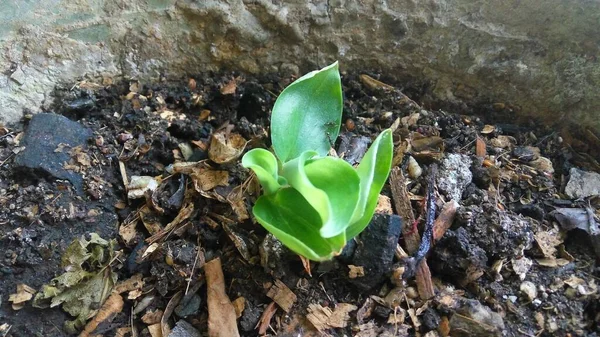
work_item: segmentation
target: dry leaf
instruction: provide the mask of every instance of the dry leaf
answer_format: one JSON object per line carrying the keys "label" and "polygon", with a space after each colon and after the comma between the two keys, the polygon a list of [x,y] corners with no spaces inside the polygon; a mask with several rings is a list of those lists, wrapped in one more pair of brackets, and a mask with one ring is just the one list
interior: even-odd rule
{"label": "dry leaf", "polygon": [[25,303],[26,302],[32,299],[33,296],[36,292],[36,290],[32,288],[25,284],[22,283],[17,285],[17,292],[9,296],[9,301],[12,302],[12,306],[13,310],[18,310],[22,309]]}
{"label": "dry leaf", "polygon": [[233,305],[236,313],[236,317],[239,318],[241,317],[244,310],[245,310],[245,306],[246,300],[245,298],[240,296],[232,302]]}
{"label": "dry leaf", "polygon": [[209,337],[232,337],[239,336],[237,325],[235,309],[225,291],[225,283],[220,258],[216,258],[208,262],[204,265],[205,274],[207,285],[207,297],[209,317],[208,318],[208,333]]}
{"label": "dry leaf", "polygon": [[159,183],[154,177],[146,176],[131,176],[131,179],[127,187],[128,195],[127,193],[129,199],[136,199],[145,197],[146,192],[152,192],[158,187]]}
{"label": "dry leaf", "polygon": [[131,222],[124,224],[122,224],[119,228],[119,234],[127,246],[131,245],[134,238],[136,237],[137,233],[136,227],[137,221],[131,221]]}
{"label": "dry leaf", "polygon": [[103,322],[112,320],[116,314],[121,312],[123,308],[124,303],[122,297],[117,293],[113,292],[104,303],[92,320],[87,323],[84,329],[80,334],[79,337],[89,337],[91,333],[93,333],[99,324],[103,323]]}
{"label": "dry leaf", "polygon": [[563,241],[560,237],[560,234],[557,228],[554,228],[554,230],[544,231],[540,231],[534,234],[535,240],[543,255],[547,258],[554,258],[557,251],[556,245],[557,246],[563,243]]}
{"label": "dry leaf", "polygon": [[139,213],[140,219],[148,232],[153,235],[162,231],[163,227],[158,216],[148,208],[149,207],[145,205],[139,209]]}
{"label": "dry leaf", "polygon": [[158,309],[154,311],[148,311],[143,315],[141,319],[145,324],[149,325],[153,325],[157,324],[160,328],[160,322],[163,315],[163,311],[159,309]]}
{"label": "dry leaf", "polygon": [[217,164],[222,164],[231,162],[237,159],[242,153],[247,143],[247,141],[240,135],[236,133],[232,133],[222,130],[212,135],[208,154],[210,159]]}
{"label": "dry leaf", "polygon": [[408,116],[402,117],[401,120],[403,126],[408,127],[415,125],[416,125],[420,117],[420,113],[416,112],[418,113],[414,113]]}
{"label": "dry leaf", "polygon": [[308,275],[312,277],[311,271],[311,267],[310,260],[304,257],[305,256],[298,255],[301,261],[305,271],[306,271]]}
{"label": "dry leaf", "polygon": [[244,200],[243,185],[238,185],[231,191],[227,197],[227,200],[232,208],[237,217],[239,222],[242,222],[250,218],[249,214],[246,207]]}
{"label": "dry leaf", "polygon": [[482,130],[481,133],[482,134],[489,134],[495,131],[495,126],[491,125],[485,125]]}
{"label": "dry leaf", "polygon": [[394,87],[384,83],[371,77],[370,76],[365,74],[360,74],[359,78],[363,85],[372,90],[377,90],[381,89],[386,90],[394,90]]}
{"label": "dry leaf", "polygon": [[195,168],[190,175],[194,183],[195,188],[198,192],[205,191],[203,192],[209,191],[213,189],[218,186],[228,186],[229,175],[228,171],[220,170],[215,170],[207,168],[201,167],[199,168]]}
{"label": "dry leaf", "polygon": [[289,312],[291,309],[297,298],[295,294],[281,281],[277,278],[274,285],[268,290],[267,296],[277,303],[285,312]]}
{"label": "dry leaf", "polygon": [[128,279],[117,283],[113,289],[113,292],[119,293],[120,294],[134,290],[139,290],[143,288],[144,284],[143,278],[142,274],[136,274]]}
{"label": "dry leaf", "polygon": [[161,326],[161,324],[160,323],[156,323],[148,326],[148,330],[151,336],[152,337],[163,337]]}

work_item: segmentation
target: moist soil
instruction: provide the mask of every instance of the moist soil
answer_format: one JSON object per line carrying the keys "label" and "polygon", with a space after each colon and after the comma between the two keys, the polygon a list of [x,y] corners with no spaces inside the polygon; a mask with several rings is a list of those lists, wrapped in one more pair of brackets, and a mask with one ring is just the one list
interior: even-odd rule
{"label": "moist soil", "polygon": [[[281,280],[296,296],[290,309],[277,302],[275,314],[264,324],[267,335],[290,336],[424,336],[467,335],[530,336],[594,336],[599,332],[596,281],[600,274],[587,232],[562,230],[551,212],[558,207],[595,207],[594,200],[570,200],[563,191],[572,166],[597,171],[593,143],[531,122],[514,125],[514,107],[504,103],[446,106],[431,103],[425,86],[404,87],[392,78],[380,78],[386,85],[357,74],[343,74],[344,103],[343,124],[334,148],[355,165],[368,142],[384,129],[393,126],[397,163],[406,177],[406,185],[416,223],[388,214],[397,212],[389,184],[382,192],[390,201],[375,218],[382,233],[374,233],[376,225],[370,226],[367,235],[396,236],[391,247],[373,247],[373,259],[342,256],[330,262],[310,263],[310,270],[240,210],[250,211],[258,190],[248,171],[241,167],[238,153],[229,163],[217,164],[209,152],[212,136],[220,132],[227,140],[236,133],[248,141],[245,148],[269,147],[268,128],[270,111],[279,92],[295,78],[291,76],[263,76],[259,78],[232,73],[209,73],[174,81],[163,79],[145,83],[107,78],[82,81],[55,90],[53,105],[43,112],[59,114],[87,129],[88,139],[77,148],[52,139],[78,131],[73,128],[57,129],[39,142],[56,142],[66,176],[42,165],[54,159],[31,150],[35,116],[25,115],[22,126],[3,128],[0,143],[0,336],[66,336],[63,323],[74,318],[58,307],[39,309],[27,301],[15,310],[9,298],[21,283],[37,290],[65,271],[60,260],[72,241],[95,232],[105,240],[116,239],[118,255],[109,265],[121,281],[140,273],[145,284],[139,293],[126,295],[123,310],[98,326],[95,333],[105,336],[151,336],[143,314],[165,309],[178,291],[191,294],[166,321],[171,327],[183,319],[203,335],[207,335],[208,306],[202,264],[219,256],[222,263],[227,293],[231,301],[242,297],[246,303],[236,322],[241,336],[258,336],[261,316],[273,300],[266,294]],[[451,228],[430,249],[427,256],[436,296],[429,299],[420,299],[414,277],[398,278],[410,259],[396,253],[397,232],[387,227],[402,225],[404,230],[426,230],[424,203],[432,180],[437,214],[444,203],[454,197],[459,205]],[[199,175],[173,173],[173,163],[194,162],[209,171],[226,171],[227,178],[209,189],[198,188]],[[131,180],[133,176],[161,177],[157,188],[136,199],[129,198],[122,172]],[[316,307],[334,310],[344,303],[355,306],[341,324],[316,324],[310,318]],[[173,222],[178,228],[152,242],[153,234]],[[350,278],[353,266],[367,268],[367,276]],[[408,154],[413,156],[423,173],[418,176]],[[406,151],[406,144],[420,138],[419,146]],[[546,167],[535,161],[544,158]]]}

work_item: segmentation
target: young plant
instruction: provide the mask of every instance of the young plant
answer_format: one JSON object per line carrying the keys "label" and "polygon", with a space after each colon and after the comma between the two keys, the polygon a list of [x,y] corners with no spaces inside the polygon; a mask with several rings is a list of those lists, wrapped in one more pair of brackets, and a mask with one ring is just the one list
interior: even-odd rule
{"label": "young plant", "polygon": [[341,82],[337,62],[322,69],[306,74],[285,88],[276,101],[271,115],[271,137],[275,155],[264,149],[253,149],[244,155],[241,165],[254,171],[263,189],[263,195],[259,197],[253,208],[253,213],[258,222],[295,253],[316,261],[327,260],[340,253],[347,241],[363,231],[372,218],[380,192],[390,172],[393,153],[392,133],[389,129],[382,132],[371,145],[356,169],[342,159],[327,155],[339,132],[343,108]]}

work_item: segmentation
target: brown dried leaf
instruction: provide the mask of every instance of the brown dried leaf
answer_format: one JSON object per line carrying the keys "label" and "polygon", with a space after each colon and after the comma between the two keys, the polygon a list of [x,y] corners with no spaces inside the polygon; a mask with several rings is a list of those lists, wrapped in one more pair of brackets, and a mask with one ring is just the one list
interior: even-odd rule
{"label": "brown dried leaf", "polygon": [[128,279],[120,282],[113,287],[113,292],[120,294],[131,291],[135,290],[139,290],[143,288],[144,284],[143,278],[142,274],[136,274]]}
{"label": "brown dried leaf", "polygon": [[285,312],[289,312],[295,302],[297,298],[295,294],[281,281],[277,278],[274,285],[268,290],[267,296],[277,303]]}
{"label": "brown dried leaf", "polygon": [[540,231],[534,234],[535,241],[538,246],[544,257],[551,258],[555,257],[557,251],[556,247],[563,243],[563,241],[557,228],[554,228],[554,230],[544,231]]}
{"label": "brown dried leaf", "polygon": [[222,164],[231,162],[237,159],[242,153],[247,143],[247,141],[240,135],[236,133],[230,133],[225,130],[221,130],[212,135],[208,154],[210,159],[217,164]]}
{"label": "brown dried leaf", "polygon": [[17,292],[9,296],[9,301],[13,303],[13,310],[20,310],[23,306],[24,303],[32,299],[33,296],[36,292],[36,290],[32,288],[25,284],[22,283],[17,285]]}
{"label": "brown dried leaf", "polygon": [[160,326],[160,322],[163,315],[163,311],[159,309],[158,309],[154,311],[148,311],[143,315],[141,319],[145,324],[150,325],[158,324],[159,328]]}
{"label": "brown dried leaf", "polygon": [[299,257],[301,261],[305,271],[306,271],[308,275],[312,277],[311,270],[311,265],[310,260],[306,258],[303,256],[299,255]]}
{"label": "brown dried leaf", "polygon": [[152,235],[160,232],[163,228],[163,227],[158,216],[153,212],[145,205],[139,211],[139,215],[142,222],[147,231]]}
{"label": "brown dried leaf", "polygon": [[203,192],[209,191],[218,186],[228,186],[229,175],[228,171],[211,169],[209,168],[200,167],[194,169],[190,176],[194,183],[195,188],[198,192],[205,191]]}
{"label": "brown dried leaf", "polygon": [[137,221],[131,221],[131,222],[123,224],[119,227],[119,234],[123,240],[125,244],[129,246],[130,245],[137,234],[136,225],[137,225]]}
{"label": "brown dried leaf", "polygon": [[413,151],[417,152],[432,151],[442,151],[444,147],[444,141],[441,137],[437,136],[424,137],[418,133],[414,132],[411,135],[411,139],[410,143]]}
{"label": "brown dried leaf", "polygon": [[495,126],[491,125],[485,125],[482,130],[481,133],[482,134],[489,134],[495,131]]}
{"label": "brown dried leaf", "polygon": [[559,258],[557,259],[553,257],[552,258],[548,258],[536,259],[539,265],[546,267],[554,268],[561,267],[567,265],[570,261],[565,259]]}
{"label": "brown dried leaf", "polygon": [[245,298],[240,296],[232,302],[233,305],[236,313],[236,317],[239,318],[241,317],[243,312],[245,309],[246,300]]}
{"label": "brown dried leaf", "polygon": [[100,324],[106,321],[111,321],[115,316],[117,314],[121,312],[123,308],[124,302],[121,296],[117,293],[113,292],[104,303],[92,320],[87,323],[84,329],[80,334],[79,337],[89,337],[91,333],[93,333],[98,326]]}
{"label": "brown dried leaf", "polygon": [[157,324],[148,325],[148,330],[151,336],[152,337],[163,337],[161,325],[160,323],[155,323]]}
{"label": "brown dried leaf", "polygon": [[359,77],[360,80],[364,86],[371,90],[386,90],[390,91],[394,90],[394,87],[384,83],[371,77],[370,76],[365,74],[361,74]]}
{"label": "brown dried leaf", "polygon": [[232,208],[237,217],[239,222],[242,222],[250,218],[246,205],[244,201],[243,185],[238,185],[231,191],[227,197],[227,200]]}
{"label": "brown dried leaf", "polygon": [[371,315],[376,306],[376,302],[370,297],[368,297],[365,301],[364,303],[358,311],[356,315],[357,322],[360,324],[366,319],[370,318]]}
{"label": "brown dried leaf", "polygon": [[234,337],[239,336],[237,325],[235,309],[225,291],[225,283],[220,258],[216,258],[208,262],[204,265],[205,274],[207,285],[207,298],[209,315],[208,320],[208,333],[209,337]]}

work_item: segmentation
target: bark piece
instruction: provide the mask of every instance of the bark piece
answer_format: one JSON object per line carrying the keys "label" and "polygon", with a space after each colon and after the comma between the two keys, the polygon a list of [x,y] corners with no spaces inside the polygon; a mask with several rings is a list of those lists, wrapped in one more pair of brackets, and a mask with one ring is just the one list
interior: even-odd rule
{"label": "bark piece", "polygon": [[295,302],[297,298],[295,294],[281,281],[277,279],[272,287],[268,290],[267,296],[277,303],[285,312],[289,312]]}

